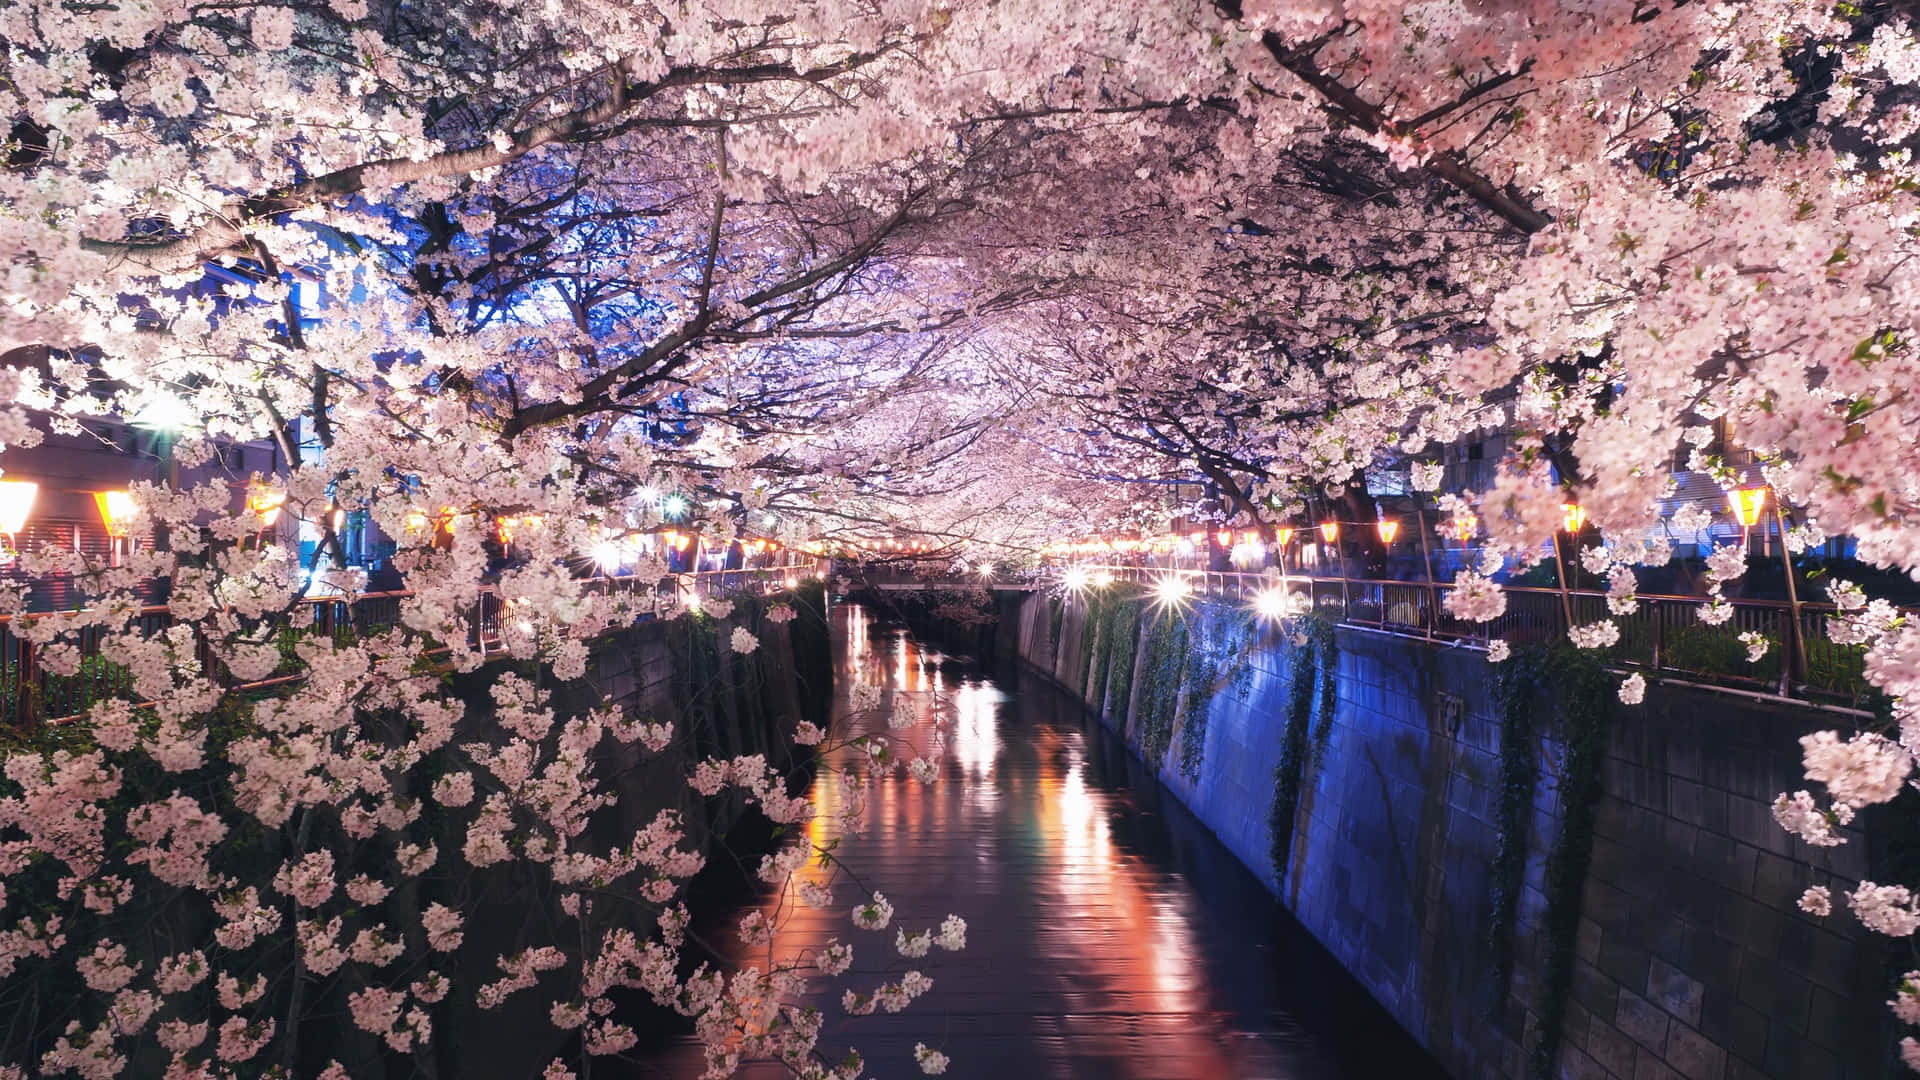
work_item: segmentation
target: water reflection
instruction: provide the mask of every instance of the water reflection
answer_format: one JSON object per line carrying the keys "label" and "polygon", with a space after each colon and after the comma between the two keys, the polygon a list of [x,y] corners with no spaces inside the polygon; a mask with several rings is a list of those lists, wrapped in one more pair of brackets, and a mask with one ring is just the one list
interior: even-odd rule
{"label": "water reflection", "polygon": [[[868,831],[839,838],[836,813],[846,797],[836,773],[822,769],[812,791],[821,812],[808,829],[815,844],[833,844],[857,880],[892,899],[908,932],[927,928],[952,911],[970,922],[968,949],[920,961],[935,987],[902,1014],[849,1018],[835,1005],[844,986],[868,989],[906,967],[886,936],[855,931],[841,909],[829,914],[801,908],[791,894],[762,897],[763,909],[788,921],[760,963],[785,961],[836,938],[856,943],[854,971],[814,987],[828,1020],[822,1049],[860,1048],[874,1076],[913,1076],[912,1045],[923,1041],[952,1055],[951,1077],[1103,1077],[1155,1080],[1273,1077],[1306,1080],[1393,1075],[1399,1080],[1441,1076],[1272,901],[1232,856],[1141,776],[1130,786],[1125,749],[1050,686],[1003,684],[919,646],[906,632],[853,605],[837,610],[836,739],[886,719],[849,720],[849,686],[863,683],[885,690],[887,711],[904,702],[918,722],[895,736],[943,759],[943,780],[929,788],[897,775],[870,788]],[[676,1047],[633,1075],[697,1076],[701,1069],[691,1047]],[[844,905],[857,891],[842,879],[837,895]]]}

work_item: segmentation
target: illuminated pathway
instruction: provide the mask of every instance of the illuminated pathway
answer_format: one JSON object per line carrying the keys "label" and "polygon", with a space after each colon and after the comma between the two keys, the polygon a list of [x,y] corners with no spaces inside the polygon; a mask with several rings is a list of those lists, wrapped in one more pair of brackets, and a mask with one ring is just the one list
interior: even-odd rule
{"label": "illuminated pathway", "polygon": [[[791,907],[773,953],[782,959],[834,937],[855,944],[856,964],[849,976],[817,985],[829,1020],[822,1049],[859,1048],[873,1077],[918,1077],[911,1047],[922,1041],[952,1056],[948,1077],[1174,1079],[1439,1077],[1440,1072],[1271,899],[1221,845],[1151,782],[1112,736],[1082,715],[1070,698],[1033,678],[997,686],[966,665],[924,651],[902,629],[872,626],[862,608],[841,607],[836,614],[838,673],[835,740],[846,737],[849,682],[864,682],[912,696],[924,719],[904,734],[924,749],[937,735],[927,715],[937,700],[947,712],[943,779],[929,789],[901,777],[883,783],[871,794],[869,830],[844,840],[839,852],[859,879],[895,902],[897,924],[917,932],[952,911],[969,921],[968,948],[914,963],[933,977],[935,988],[900,1014],[848,1018],[836,1003],[843,986],[869,989],[905,967],[893,948],[893,927],[883,935],[853,929],[843,907],[856,890],[842,882],[833,916]],[[631,1070],[633,1076],[698,1076],[701,1067],[689,1046]],[[816,842],[829,842],[838,784],[824,771],[814,791],[823,811],[814,825]]]}

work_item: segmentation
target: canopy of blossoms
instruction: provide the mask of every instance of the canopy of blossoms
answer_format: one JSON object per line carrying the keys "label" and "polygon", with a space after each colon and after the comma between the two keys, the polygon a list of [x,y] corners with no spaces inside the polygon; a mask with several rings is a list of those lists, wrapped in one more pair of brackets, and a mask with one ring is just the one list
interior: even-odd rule
{"label": "canopy of blossoms", "polygon": [[[600,1005],[610,987],[634,984],[698,1020],[722,1076],[744,1056],[778,1056],[825,1076],[791,970],[691,974],[679,965],[675,886],[694,866],[666,820],[610,852],[573,849],[602,797],[578,769],[605,739],[664,746],[677,735],[613,715],[554,718],[543,686],[502,678],[493,694],[512,738],[473,759],[484,780],[435,779],[431,798],[472,818],[462,853],[409,848],[410,813],[456,722],[422,658],[476,670],[463,621],[484,578],[512,608],[504,646],[564,682],[584,672],[588,640],[636,615],[636,595],[593,590],[580,566],[609,545],[678,528],[797,545],[904,532],[998,561],[1064,533],[1165,523],[1170,481],[1210,484],[1227,514],[1261,529],[1383,467],[1429,468],[1441,446],[1496,426],[1522,433],[1484,490],[1455,494],[1447,510],[1489,553],[1453,594],[1459,614],[1490,619],[1505,601],[1484,575],[1534,558],[1575,500],[1609,543],[1589,559],[1626,611],[1638,568],[1671,556],[1639,541],[1659,519],[1676,453],[1710,474],[1715,424],[1758,455],[1795,545],[1847,534],[1869,564],[1920,573],[1920,355],[1914,350],[1920,51],[1911,17],[1890,3],[1433,2],[845,0],[521,3],[461,0],[234,3],[18,1],[0,10],[8,130],[0,179],[0,443],[24,447],[114,417],[168,416],[176,460],[192,468],[230,442],[273,442],[286,469],[231,483],[134,486],[141,544],[113,566],[67,551],[23,552],[22,567],[87,582],[82,610],[14,624],[51,670],[78,668],[82,636],[132,675],[124,694],[94,707],[80,742],[10,755],[0,814],[0,868],[61,865],[52,889],[0,911],[0,971],[56,970],[100,1002],[18,1068],[105,1076],[157,1045],[177,1076],[218,1075],[265,1054],[291,1062],[307,973],[364,971],[354,1019],[400,1055],[418,1051],[446,982],[415,960],[462,947],[458,911],[341,937],[336,905],[380,903],[387,885],[340,879],[314,827],[388,838],[398,874],[440,859],[537,861],[557,887],[629,880],[661,909],[654,938],[609,936],[574,957],[508,956],[470,995],[508,995],[567,962],[582,992],[553,1015],[591,1054],[625,1044]],[[193,773],[226,684],[271,675],[289,610],[314,588],[361,589],[351,573],[305,573],[290,545],[261,540],[266,517],[284,510],[339,551],[339,511],[362,512],[400,545],[401,625],[379,639],[301,645],[308,680],[251,711],[216,792],[115,803],[131,769]],[[1777,816],[1811,843],[1900,790],[1920,746],[1920,631],[1885,602],[1840,584],[1841,634],[1867,647],[1867,675],[1894,703],[1891,727],[1808,744],[1810,791],[1782,797]],[[303,968],[275,987],[241,985],[209,955],[139,956],[87,929],[139,890],[198,895],[232,951],[284,926],[299,933]],[[806,819],[762,761],[708,762],[695,790],[739,789],[782,822]],[[225,877],[217,857],[242,829],[278,834],[292,854],[269,881]],[[1867,884],[1852,905],[1877,930],[1911,935],[1920,905],[1903,887]],[[533,520],[513,569],[491,576],[482,535],[498,519]],[[137,587],[168,577],[173,630],[141,632]],[[866,897],[854,920],[885,927],[892,909]],[[769,865],[779,879],[810,857],[795,847]],[[25,613],[30,590],[8,587],[0,612]],[[1709,573],[1717,589],[1745,564],[1721,557]],[[1580,645],[1606,644],[1605,625],[1574,628]]]}

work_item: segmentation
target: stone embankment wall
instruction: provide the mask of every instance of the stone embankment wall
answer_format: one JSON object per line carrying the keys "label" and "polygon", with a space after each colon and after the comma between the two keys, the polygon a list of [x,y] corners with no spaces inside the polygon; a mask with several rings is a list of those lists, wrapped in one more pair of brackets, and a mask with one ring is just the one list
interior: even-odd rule
{"label": "stone embankment wall", "polygon": [[[594,773],[617,798],[611,811],[597,816],[588,847],[599,852],[626,844],[663,809],[680,813],[688,847],[704,852],[710,866],[741,858],[753,866],[770,842],[764,817],[743,811],[738,799],[702,799],[685,782],[697,760],[763,753],[775,765],[789,764],[794,726],[801,718],[824,724],[831,700],[832,665],[822,589],[811,583],[786,598],[800,614],[784,625],[764,619],[765,602],[742,597],[728,622],[691,618],[641,622],[606,635],[593,643],[586,677],[557,687],[553,707],[562,719],[610,703],[620,705],[626,717],[673,723],[677,741],[663,753],[646,754],[638,744],[610,743],[613,754]],[[440,1076],[533,1076],[553,1058],[566,1040],[541,1014],[521,1016],[511,1009],[471,1012],[448,1026],[459,1038],[435,1041]],[[550,902],[524,873],[476,875],[473,886],[485,899],[469,922],[468,933],[499,941],[504,952],[557,942],[542,911]],[[451,690],[468,700],[470,736],[485,737],[490,678],[455,678]],[[730,649],[729,636],[733,625],[747,625],[759,638],[759,647],[745,656]],[[462,974],[467,986],[489,981],[499,974],[484,967]],[[643,1027],[647,1008],[636,1001],[623,1020]],[[627,910],[609,898],[601,922]],[[724,889],[727,872],[714,872]]]}
{"label": "stone embankment wall", "polygon": [[[1147,605],[1030,595],[1016,615],[1018,656],[1085,700],[1447,1069],[1459,1078],[1559,1076],[1597,1080],[1846,1080],[1896,1076],[1886,1001],[1898,971],[1884,940],[1862,932],[1839,894],[1867,873],[1867,844],[1857,832],[1844,847],[1813,850],[1773,824],[1767,806],[1775,794],[1801,787],[1798,737],[1837,718],[1700,689],[1655,685],[1641,707],[1610,706],[1584,760],[1569,760],[1578,733],[1565,672],[1543,668],[1529,726],[1517,735],[1483,652],[1343,628],[1289,640],[1234,611],[1203,606],[1174,621]],[[1837,911],[1821,920],[1796,910],[1800,892],[1812,883],[1832,886]],[[1568,803],[1589,792],[1569,827]],[[1501,889],[1502,865],[1516,886]]]}

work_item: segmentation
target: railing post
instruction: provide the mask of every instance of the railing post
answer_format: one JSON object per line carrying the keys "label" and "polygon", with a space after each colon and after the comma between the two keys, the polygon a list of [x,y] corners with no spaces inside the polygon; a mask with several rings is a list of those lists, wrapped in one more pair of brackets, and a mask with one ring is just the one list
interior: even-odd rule
{"label": "railing post", "polygon": [[1650,607],[1655,616],[1652,621],[1653,627],[1650,661],[1650,669],[1656,673],[1663,668],[1665,612],[1668,606],[1662,601],[1650,601]]}

